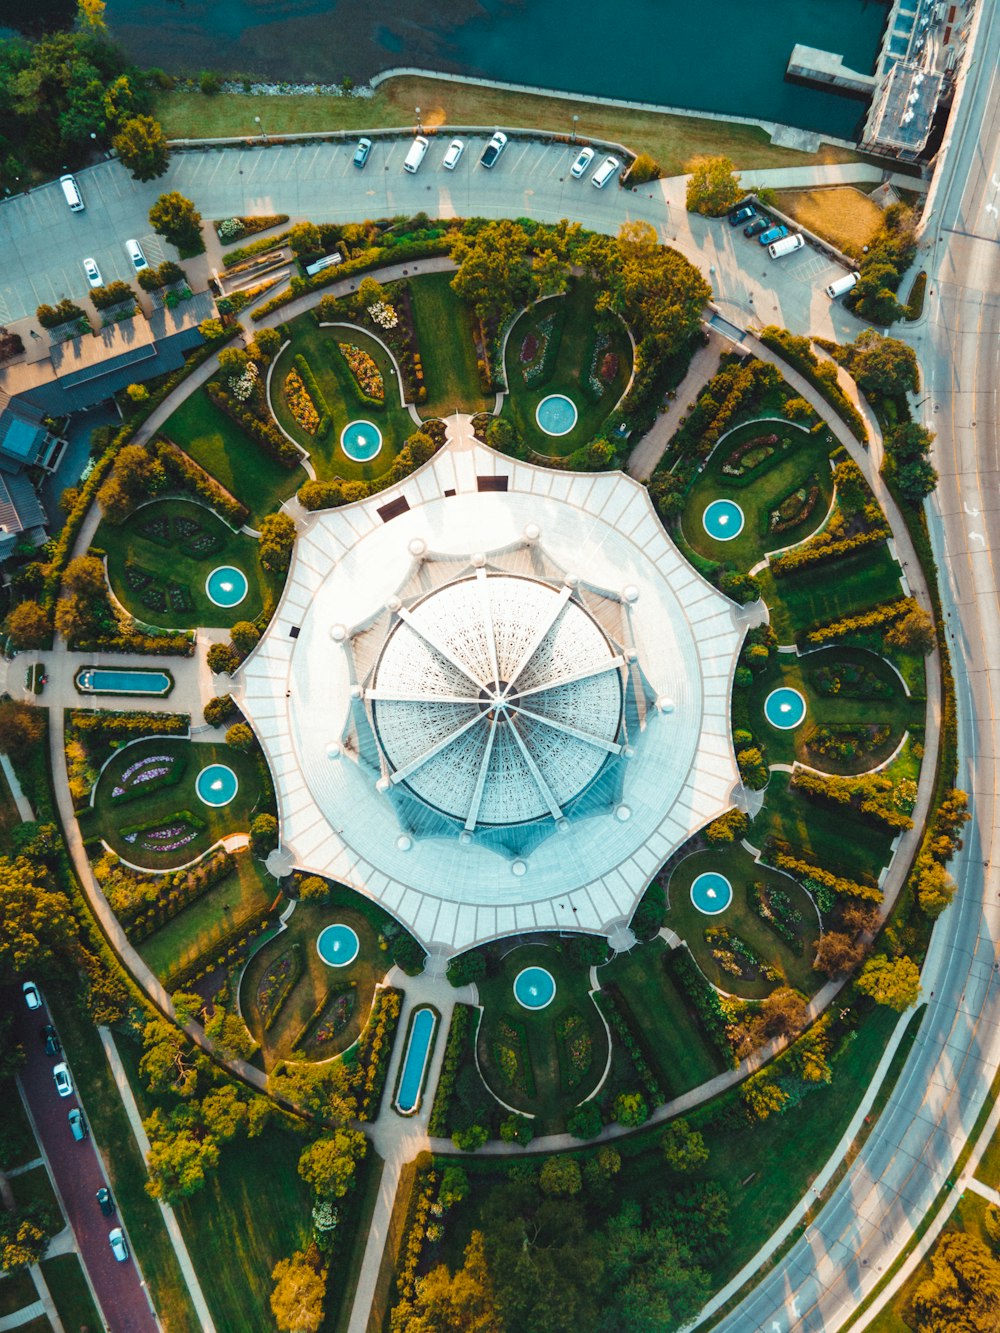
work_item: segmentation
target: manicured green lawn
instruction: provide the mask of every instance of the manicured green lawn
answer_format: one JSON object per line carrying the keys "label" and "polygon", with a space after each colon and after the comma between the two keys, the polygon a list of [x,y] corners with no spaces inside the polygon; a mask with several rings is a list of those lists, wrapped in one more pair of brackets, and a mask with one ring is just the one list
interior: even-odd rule
{"label": "manicured green lawn", "polygon": [[44,1260],[41,1267],[65,1329],[66,1333],[75,1333],[84,1328],[98,1329],[99,1319],[78,1257],[74,1254],[65,1254]]}
{"label": "manicured green lawn", "polygon": [[38,1298],[35,1286],[28,1272],[21,1269],[0,1279],[0,1317],[11,1315],[22,1309],[35,1303]]}
{"label": "manicured green lawn", "polygon": [[[253,758],[221,743],[151,738],[124,749],[104,769],[95,792],[93,830],[101,834],[117,854],[129,862],[153,870],[167,870],[186,863],[203,853],[218,839],[232,833],[248,831],[260,793],[260,777]],[[149,755],[178,756],[186,765],[179,781],[123,803],[112,802],[112,792],[124,771],[132,764]],[[166,827],[178,827],[183,812],[191,812],[200,823],[196,836],[171,850],[161,851],[144,846],[142,832],[130,844],[120,830],[153,823]],[[240,784],[232,803],[215,809],[204,804],[196,793],[195,782],[203,767],[219,763],[233,770]]]}
{"label": "manicured green lawn", "polygon": [[278,883],[248,851],[237,854],[235,872],[220,882],[140,944],[139,953],[161,981],[186,970],[215,946],[234,927],[257,916],[275,900]]}
{"label": "manicured green lawn", "polygon": [[[405,440],[418,429],[408,411],[400,405],[398,380],[391,359],[381,344],[358,327],[346,325],[319,328],[310,311],[282,328],[291,341],[275,363],[271,381],[271,407],[282,427],[307,450],[320,479],[368,480],[386,472]],[[288,408],[283,387],[296,355],[302,355],[309,365],[323,395],[333,425],[323,440],[304,432]],[[361,401],[354,378],[337,346],[340,341],[358,346],[376,361],[385,385],[385,403],[381,408]],[[339,442],[344,426],[361,418],[375,423],[383,437],[382,449],[369,463],[358,463],[347,458]]]}
{"label": "manicured green lawn", "polygon": [[49,1208],[57,1215],[60,1211],[59,1205],[50,1183],[47,1171],[43,1164],[27,1172],[11,1178],[11,1186],[19,1206],[24,1207],[37,1203]]}
{"label": "manicured green lawn", "polygon": [[748,837],[754,845],[760,846],[769,834],[786,842],[826,868],[850,878],[867,875],[874,881],[889,858],[892,836],[889,830],[846,809],[832,810],[789,789],[789,773],[772,773],[763,808],[753,822]]}
{"label": "manicured green lawn", "polygon": [[472,318],[466,304],[451,288],[451,274],[439,273],[412,279],[410,286],[414,322],[424,373],[428,399],[418,407],[424,419],[448,416],[456,412],[473,413],[492,410],[494,396],[482,394],[477,366],[477,356],[472,334]]}
{"label": "manicured green lawn", "polygon": [[214,406],[203,389],[199,388],[172,414],[163,427],[162,434],[182,448],[197,462],[214,476],[250,510],[250,525],[257,525],[262,518],[273,511],[307,479],[302,468],[287,469],[246,436],[236,424]]}
{"label": "manicured green lawn", "polygon": [[855,555],[775,578],[768,569],[759,574],[763,598],[771,613],[771,622],[781,644],[790,644],[799,635],[816,624],[855,614],[902,595],[899,566],[890,553],[886,543],[880,542]]}
{"label": "manicured green lawn", "polygon": [[0,1169],[9,1170],[35,1158],[38,1154],[36,1141],[22,1104],[16,1085],[11,1077],[0,1081]]}
{"label": "manicured green lawn", "polygon": [[[325,1003],[333,987],[353,983],[353,1008],[346,1026],[333,1040],[319,1048],[310,1044],[307,1052],[315,1058],[328,1058],[352,1045],[368,1018],[376,983],[382,979],[389,965],[389,954],[380,948],[378,930],[362,910],[360,895],[339,886],[330,905],[299,903],[284,929],[255,954],[244,974],[241,991],[241,1010],[254,1036],[262,1045],[266,1069],[290,1054],[303,1037],[314,1016]],[[296,948],[302,972],[271,1025],[265,1032],[257,1006],[259,987],[274,963]],[[341,921],[357,931],[361,947],[354,962],[343,967],[330,967],[319,956],[315,942],[323,927]]]}
{"label": "manicured green lawn", "polygon": [[[668,885],[668,910],[666,922],[687,944],[706,977],[720,988],[746,998],[761,998],[784,981],[808,995],[817,989],[823,980],[811,967],[819,925],[816,909],[807,892],[795,881],[755,862],[748,851],[737,845],[700,851],[684,859],[674,869]],[[713,955],[713,947],[705,938],[705,930],[721,926],[746,942],[761,960],[779,969],[784,980],[744,979],[725,970]],[[784,892],[802,919],[794,928],[801,945],[795,950],[752,908],[747,889],[755,881],[764,882],[768,888]],[[698,874],[713,870],[725,876],[733,887],[733,903],[724,911],[710,917],[695,908],[690,895],[691,883]]]}
{"label": "manicured green lawn", "polygon": [[[553,944],[535,943],[518,946],[491,962],[489,976],[477,984],[484,1011],[478,1034],[478,1057],[483,1076],[496,1095],[509,1105],[539,1116],[535,1132],[547,1132],[563,1126],[566,1115],[594,1089],[606,1069],[608,1046],[606,1030],[590,996],[589,969],[572,962]],[[535,964],[552,973],[557,987],[555,998],[545,1009],[533,1012],[522,1008],[513,994],[513,983],[520,970]],[[570,1063],[565,1040],[558,1031],[568,1016],[580,1015],[591,1043],[589,1067],[571,1088],[569,1081]],[[517,1051],[519,1074],[512,1080],[502,1071],[500,1047]],[[503,1030],[507,1024],[517,1036]],[[523,1060],[528,1068],[519,1069]]]}
{"label": "manicured green lawn", "polygon": [[[540,302],[523,313],[511,328],[506,351],[506,374],[509,392],[502,411],[531,449],[543,455],[562,457],[589,443],[601,431],[627,385],[632,366],[631,347],[624,327],[617,322],[612,326],[606,351],[617,357],[618,370],[595,403],[588,383],[595,344],[594,286],[580,278],[573,281],[568,294]],[[564,394],[572,400],[578,412],[578,422],[567,435],[549,436],[537,426],[535,414],[540,401],[552,394]],[[523,370],[522,353],[527,353],[526,340],[535,337],[541,342],[545,325],[555,352],[545,377],[527,385]]]}
{"label": "manicured green lawn", "polygon": [[[784,420],[755,420],[738,427],[722,440],[688,494],[682,521],[683,535],[697,553],[712,560],[730,562],[741,570],[748,570],[769,552],[803,541],[822,525],[830,506],[833,490],[827,431],[817,435]],[[703,525],[703,514],[710,503],[721,496],[735,501],[744,512],[744,526],[737,537],[723,542],[710,536]],[[788,497],[800,490],[806,492],[815,484],[820,493],[810,513],[792,527],[778,534],[773,534],[772,512]],[[724,470],[740,447],[757,440],[764,442],[777,435],[777,443],[760,445],[760,450],[773,449],[773,453],[741,477],[728,476]]]}
{"label": "manicured green lawn", "polygon": [[658,1073],[671,1099],[698,1086],[722,1071],[723,1065],[715,1049],[708,1044],[692,1018],[686,1002],[675,986],[664,966],[668,946],[658,937],[646,943],[642,943],[598,970],[600,984],[615,983],[631,1011],[641,1025]]}
{"label": "manicured green lawn", "polygon": [[[924,725],[923,703],[907,698],[897,675],[881,658],[872,653],[837,646],[800,657],[794,654],[772,654],[766,667],[745,691],[737,689],[734,695],[734,728],[746,724],[766,745],[769,764],[799,762],[832,773],[859,773],[873,768],[894,752],[906,728]],[[888,725],[892,730],[887,740],[877,747],[858,754],[854,759],[842,759],[817,753],[808,743],[818,727],[855,724]],[[862,665],[891,692],[882,698],[852,698],[843,693],[830,695],[819,693],[818,684],[824,670],[833,670],[854,664]],[[769,724],[764,711],[765,700],[773,689],[783,686],[797,689],[807,701],[806,721],[794,730],[781,730]]]}
{"label": "manicured green lawn", "polygon": [[[255,619],[262,610],[272,610],[280,591],[280,583],[261,568],[255,539],[233,532],[205,507],[180,499],[163,500],[136,510],[121,526],[101,522],[93,544],[107,552],[110,578],[115,597],[137,618],[162,627],[187,628],[202,626],[229,626],[238,621]],[[211,571],[222,565],[235,566],[247,576],[249,587],[245,599],[231,610],[217,606],[206,593],[206,580]],[[158,609],[159,601],[152,606],[143,601],[154,587],[161,595],[168,584],[181,585],[187,592],[193,605],[190,610]],[[197,540],[215,545],[209,554],[200,555],[181,543],[175,521],[198,524],[201,532]],[[136,565],[141,574],[152,577],[152,584],[138,590],[131,587],[125,566]]]}

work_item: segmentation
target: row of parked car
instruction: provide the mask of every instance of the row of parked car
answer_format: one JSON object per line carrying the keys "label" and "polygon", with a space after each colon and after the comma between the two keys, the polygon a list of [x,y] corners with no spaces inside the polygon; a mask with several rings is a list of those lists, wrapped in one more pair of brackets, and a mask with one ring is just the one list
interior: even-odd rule
{"label": "row of parked car", "polygon": [[[74,1088],[67,1063],[61,1059],[53,1068],[53,1076],[57,1092],[60,1097],[67,1097],[73,1094]],[[39,1030],[46,1054],[54,1058],[62,1056],[62,1047],[56,1029],[51,1023],[47,1023]],[[68,1122],[73,1138],[80,1143],[89,1136],[89,1130],[82,1112],[79,1108],[72,1108],[68,1114]],[[108,1239],[115,1258],[120,1262],[125,1262],[129,1256],[128,1245],[121,1227],[116,1227],[109,1232]],[[22,983],[22,994],[27,1008],[32,1011],[39,1010],[44,1006],[38,986],[31,980]],[[105,1185],[96,1191],[95,1198],[103,1216],[113,1216],[115,1205],[110,1191]]]}
{"label": "row of parked car", "polygon": [[[510,138],[500,130],[494,133],[479,158],[479,165],[487,169],[494,167],[508,144]],[[430,141],[427,137],[417,134],[412,142],[403,164],[403,169],[412,174],[417,172],[429,149]],[[590,179],[595,188],[602,188],[621,170],[622,162],[613,155],[606,155]],[[444,169],[454,171],[465,152],[466,142],[462,139],[457,137],[450,140],[441,164]],[[570,169],[570,176],[579,180],[587,171],[596,156],[594,148],[588,146],[581,149]],[[364,170],[373,149],[373,139],[363,136],[358,142],[353,158],[354,167]]]}
{"label": "row of parked car", "polygon": [[[749,238],[756,237],[760,245],[766,245],[771,258],[776,259],[802,248],[805,240],[801,233],[790,233],[785,225],[776,223],[763,213],[759,213],[753,204],[744,203],[731,210],[727,218],[733,228],[743,224],[743,234]],[[859,272],[851,271],[823,288],[831,300],[848,293],[859,281]]]}
{"label": "row of parked car", "polygon": [[[150,266],[138,241],[134,239],[130,239],[124,242],[124,248],[135,272],[140,272]],[[104,282],[96,261],[90,256],[81,261],[90,287],[95,288],[103,286]]]}

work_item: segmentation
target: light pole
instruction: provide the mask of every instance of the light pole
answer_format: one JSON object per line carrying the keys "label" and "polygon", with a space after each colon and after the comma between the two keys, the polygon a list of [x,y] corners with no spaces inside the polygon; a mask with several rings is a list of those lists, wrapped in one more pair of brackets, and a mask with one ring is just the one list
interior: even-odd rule
{"label": "light pole", "polygon": [[571,140],[574,144],[577,140],[577,126],[579,118],[579,114],[572,114],[572,120],[573,126],[572,131]]}
{"label": "light pole", "polygon": [[268,143],[268,136],[261,122],[261,118],[258,114],[254,119],[259,129],[264,143]]}
{"label": "light pole", "polygon": [[418,134],[422,133],[421,112],[421,108],[417,106],[415,107],[416,123],[416,131]]}

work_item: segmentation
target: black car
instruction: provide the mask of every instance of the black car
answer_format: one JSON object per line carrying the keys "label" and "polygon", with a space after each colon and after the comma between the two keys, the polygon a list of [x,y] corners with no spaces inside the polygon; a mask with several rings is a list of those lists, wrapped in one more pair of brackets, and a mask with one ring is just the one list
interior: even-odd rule
{"label": "black car", "polygon": [[751,205],[744,205],[731,212],[728,218],[729,224],[733,227],[748,221],[756,216],[756,209]]}
{"label": "black car", "polygon": [[103,1215],[110,1216],[114,1211],[115,1205],[109,1189],[106,1187],[102,1187],[97,1191],[95,1196]]}
{"label": "black car", "polygon": [[46,1054],[54,1057],[60,1055],[62,1048],[57,1034],[53,1025],[47,1024],[41,1030],[41,1036],[43,1041]]}
{"label": "black car", "polygon": [[754,237],[766,231],[772,224],[771,220],[767,217],[762,215],[757,217],[744,228],[744,235],[747,237]]}

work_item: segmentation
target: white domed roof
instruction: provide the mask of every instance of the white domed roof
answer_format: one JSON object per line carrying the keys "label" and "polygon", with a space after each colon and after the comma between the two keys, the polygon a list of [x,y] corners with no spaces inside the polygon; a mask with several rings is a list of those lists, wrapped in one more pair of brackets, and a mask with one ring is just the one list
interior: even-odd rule
{"label": "white domed roof", "polygon": [[400,614],[381,650],[367,694],[375,732],[394,785],[403,784],[429,806],[464,823],[466,828],[518,824],[545,817],[560,819],[564,807],[590,785],[610,755],[618,755],[623,699],[621,657],[588,611],[571,596],[571,591],[533,578],[478,570],[429,594]]}

